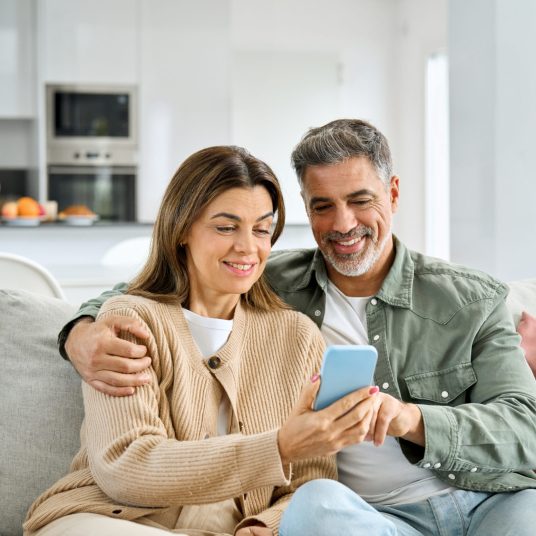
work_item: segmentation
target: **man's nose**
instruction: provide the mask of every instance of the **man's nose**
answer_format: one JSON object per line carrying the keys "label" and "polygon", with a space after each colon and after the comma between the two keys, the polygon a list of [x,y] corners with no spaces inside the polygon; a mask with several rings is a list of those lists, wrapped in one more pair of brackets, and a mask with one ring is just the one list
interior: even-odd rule
{"label": "man's nose", "polygon": [[343,234],[347,233],[357,226],[357,221],[354,213],[349,207],[346,206],[342,207],[337,207],[333,224],[333,230]]}

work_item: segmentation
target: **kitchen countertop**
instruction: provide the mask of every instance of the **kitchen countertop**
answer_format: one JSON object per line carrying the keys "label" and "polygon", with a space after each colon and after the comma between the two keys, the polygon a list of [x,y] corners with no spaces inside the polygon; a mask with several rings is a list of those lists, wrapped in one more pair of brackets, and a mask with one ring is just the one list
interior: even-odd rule
{"label": "kitchen countertop", "polygon": [[[97,222],[90,226],[76,226],[58,223],[43,223],[36,227],[19,227],[0,225],[0,252],[12,253],[29,258],[45,267],[58,280],[70,302],[78,304],[110,288],[116,283],[129,280],[140,269],[140,257],[144,252],[138,247],[134,253],[118,260],[118,265],[106,265],[102,262],[107,253],[121,242],[130,239],[151,236],[153,225],[147,223],[125,222]],[[298,247],[314,247],[315,243],[309,225],[288,225],[274,248],[279,249]],[[147,247],[147,240],[141,240],[142,247]]]}
{"label": "kitchen countertop", "polygon": [[144,229],[142,228],[152,229],[153,223],[128,222],[98,221],[90,225],[74,225],[59,221],[55,222],[43,222],[40,224],[35,226],[11,225],[4,222],[0,223],[0,231],[9,229],[10,230],[33,230],[56,229],[89,229],[112,228],[129,228]]}

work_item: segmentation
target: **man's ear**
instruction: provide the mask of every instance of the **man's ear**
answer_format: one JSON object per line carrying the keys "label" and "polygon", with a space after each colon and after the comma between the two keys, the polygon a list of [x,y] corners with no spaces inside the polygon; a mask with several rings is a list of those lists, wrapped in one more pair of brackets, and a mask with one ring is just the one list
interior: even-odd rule
{"label": "man's ear", "polygon": [[399,176],[393,175],[390,180],[389,188],[389,192],[391,208],[393,213],[396,213],[398,209],[399,197],[400,192],[399,189]]}

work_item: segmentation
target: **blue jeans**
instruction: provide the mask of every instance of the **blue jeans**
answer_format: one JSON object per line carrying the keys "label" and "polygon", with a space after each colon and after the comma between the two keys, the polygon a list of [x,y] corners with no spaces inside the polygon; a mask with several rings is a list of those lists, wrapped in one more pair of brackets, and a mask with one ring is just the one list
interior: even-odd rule
{"label": "blue jeans", "polygon": [[280,536],[429,536],[534,536],[536,532],[536,489],[507,493],[490,493],[459,490],[431,497],[421,502],[392,506],[371,506],[346,486],[331,480],[313,480],[298,488],[282,518],[279,531]]}

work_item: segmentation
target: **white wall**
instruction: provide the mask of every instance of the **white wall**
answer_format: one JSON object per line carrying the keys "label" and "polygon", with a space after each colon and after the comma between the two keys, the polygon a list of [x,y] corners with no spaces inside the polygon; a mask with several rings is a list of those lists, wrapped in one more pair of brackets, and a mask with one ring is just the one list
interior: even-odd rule
{"label": "white wall", "polygon": [[307,223],[296,179],[290,164],[290,152],[307,129],[341,117],[359,117],[370,120],[393,137],[396,130],[393,114],[394,89],[389,83],[394,48],[393,33],[397,15],[395,0],[337,0],[329,2],[317,0],[274,1],[252,0],[232,0],[233,93],[233,142],[246,146],[272,166],[282,182],[287,205],[288,221],[294,223]]}
{"label": "white wall", "polygon": [[393,57],[393,70],[389,82],[394,94],[392,110],[396,127],[396,135],[391,141],[395,171],[400,177],[401,203],[398,216],[395,221],[395,232],[413,249],[429,253],[426,249],[425,173],[426,167],[425,132],[425,85],[427,61],[429,57],[438,52],[445,52],[447,48],[447,0],[400,0],[396,2],[397,8],[397,21],[395,31]]}
{"label": "white wall", "polygon": [[478,267],[504,280],[534,277],[536,262],[534,203],[536,196],[536,152],[534,148],[534,125],[536,121],[536,71],[534,60],[536,45],[536,4],[531,0],[451,0],[449,8],[451,75],[451,250],[454,261]]}

